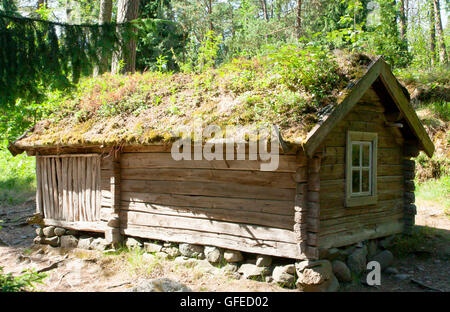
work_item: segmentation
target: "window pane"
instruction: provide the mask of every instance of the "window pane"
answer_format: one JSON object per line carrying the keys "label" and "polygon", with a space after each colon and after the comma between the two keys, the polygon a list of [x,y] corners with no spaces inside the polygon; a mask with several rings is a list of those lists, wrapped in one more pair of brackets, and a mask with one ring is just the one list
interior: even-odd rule
{"label": "window pane", "polygon": [[363,152],[362,150],[363,156],[363,161],[362,165],[365,166],[369,166],[370,156],[370,146],[369,144],[365,144],[361,147],[363,147]]}
{"label": "window pane", "polygon": [[353,170],[352,173],[352,193],[359,193],[360,191],[360,174],[359,170]]}
{"label": "window pane", "polygon": [[354,144],[352,146],[352,166],[360,166],[360,145]]}
{"label": "window pane", "polygon": [[369,192],[369,170],[363,170],[362,173],[362,192]]}

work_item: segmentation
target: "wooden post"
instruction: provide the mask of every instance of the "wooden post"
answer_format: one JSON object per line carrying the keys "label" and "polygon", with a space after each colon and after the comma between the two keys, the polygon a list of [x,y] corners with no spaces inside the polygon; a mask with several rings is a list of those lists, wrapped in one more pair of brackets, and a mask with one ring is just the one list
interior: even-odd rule
{"label": "wooden post", "polygon": [[113,151],[112,155],[113,159],[110,165],[111,174],[110,177],[111,208],[107,213],[102,213],[102,220],[106,222],[105,238],[108,244],[111,244],[115,247],[117,247],[121,241],[120,226],[120,202],[121,198],[120,185],[121,176],[120,171],[120,155],[121,155],[119,151]]}
{"label": "wooden post", "polygon": [[307,237],[306,244],[307,242],[306,256],[311,259],[318,259],[319,257],[318,239],[317,238],[319,230],[320,204],[320,176],[321,154],[315,154],[313,157],[308,159],[308,168],[307,191],[308,195],[307,196]]}
{"label": "wooden post", "polygon": [[294,231],[298,248],[300,249],[300,253],[305,254],[307,248],[306,244],[307,236],[306,227],[307,205],[307,180],[308,176],[307,163],[307,157],[303,151],[298,151],[297,156],[297,168],[294,177],[295,182],[297,183],[296,190],[295,200]]}
{"label": "wooden post", "polygon": [[405,144],[404,153],[403,167],[404,183],[404,210],[403,208],[404,216],[404,233],[409,235],[412,231],[413,227],[415,223],[416,207],[414,204],[415,200],[415,196],[414,192],[415,188],[414,182],[415,174],[415,162],[411,157],[417,157],[419,153],[418,149],[415,145],[411,144]]}

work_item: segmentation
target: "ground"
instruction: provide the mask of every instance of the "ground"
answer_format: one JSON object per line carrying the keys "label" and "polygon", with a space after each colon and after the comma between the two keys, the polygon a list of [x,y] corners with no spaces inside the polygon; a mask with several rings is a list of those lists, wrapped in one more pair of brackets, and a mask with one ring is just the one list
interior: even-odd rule
{"label": "ground", "polygon": [[[36,286],[36,291],[127,291],[140,280],[147,278],[168,277],[181,282],[196,291],[296,291],[279,287],[278,285],[250,280],[236,280],[222,270],[208,265],[198,265],[194,267],[188,263],[179,263],[174,261],[147,257],[137,252],[106,253],[76,249],[70,251],[52,247],[32,245],[36,230],[24,220],[34,212],[34,198],[30,200],[22,204],[13,206],[0,206],[0,217],[4,222],[0,231],[0,266],[4,266],[4,272],[16,274],[28,269],[44,270],[48,276],[43,283]],[[407,241],[400,241],[394,266],[400,273],[409,274],[416,283],[409,280],[399,280],[390,275],[383,273],[380,286],[375,288],[356,283],[342,286],[340,291],[450,291],[450,219],[438,205],[419,201],[418,214],[416,220],[419,236]]]}

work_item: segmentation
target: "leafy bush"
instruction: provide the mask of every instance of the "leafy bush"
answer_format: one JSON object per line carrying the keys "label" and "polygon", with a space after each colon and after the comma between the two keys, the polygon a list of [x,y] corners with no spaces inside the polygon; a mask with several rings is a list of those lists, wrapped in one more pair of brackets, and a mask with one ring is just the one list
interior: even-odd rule
{"label": "leafy bush", "polygon": [[3,273],[3,267],[0,267],[0,292],[17,292],[28,291],[35,288],[34,284],[39,283],[43,284],[43,280],[47,275],[43,273],[39,273],[32,271],[27,271],[29,272],[18,276],[14,276],[10,273],[6,274]]}

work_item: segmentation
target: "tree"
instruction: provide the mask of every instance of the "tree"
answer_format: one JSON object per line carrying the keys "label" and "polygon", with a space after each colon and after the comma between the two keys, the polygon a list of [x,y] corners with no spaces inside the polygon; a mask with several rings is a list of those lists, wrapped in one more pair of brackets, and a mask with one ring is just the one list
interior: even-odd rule
{"label": "tree", "polygon": [[407,23],[407,19],[405,10],[406,10],[405,4],[405,0],[400,0],[400,35],[402,40],[406,42]]}
{"label": "tree", "polygon": [[302,0],[297,0],[297,6],[296,23],[296,31],[297,39],[300,39],[302,31],[302,20],[301,16],[302,12]]}
{"label": "tree", "polygon": [[436,44],[436,40],[435,21],[435,13],[434,9],[433,4],[434,3],[430,2],[430,8],[429,13],[430,21],[429,19],[430,33],[430,42],[431,62],[431,66],[435,66],[435,58],[436,54],[435,50]]}
{"label": "tree", "polygon": [[[112,0],[101,0],[100,3],[99,24],[102,25],[106,23],[110,23],[111,22],[112,14]],[[107,71],[108,65],[108,55],[105,55],[104,51],[99,51],[99,66],[96,66],[94,71],[94,75],[101,74]]]}
{"label": "tree", "polygon": [[[121,48],[113,55],[112,66],[112,72],[117,73],[121,72],[122,73],[128,72],[133,73],[135,72],[136,54],[136,40],[131,36],[126,36],[122,35],[122,41]],[[117,10],[117,23],[120,24],[128,22],[135,20],[138,16],[139,12],[139,0],[119,0]],[[119,64],[123,61],[122,65]]]}
{"label": "tree", "polygon": [[440,1],[438,0],[433,0],[434,7],[435,27],[437,33],[439,48],[439,59],[441,64],[447,64],[448,62],[448,58],[445,44],[444,39],[442,26],[440,8]]}

